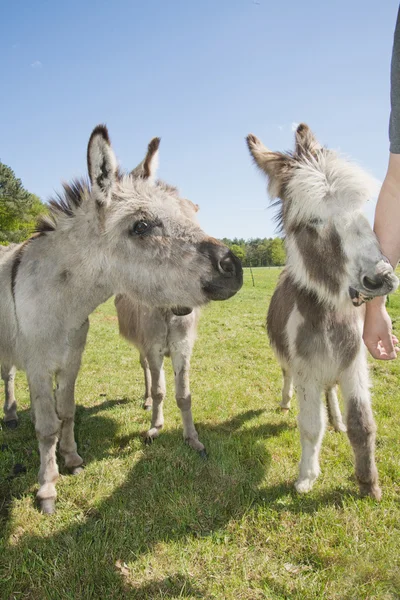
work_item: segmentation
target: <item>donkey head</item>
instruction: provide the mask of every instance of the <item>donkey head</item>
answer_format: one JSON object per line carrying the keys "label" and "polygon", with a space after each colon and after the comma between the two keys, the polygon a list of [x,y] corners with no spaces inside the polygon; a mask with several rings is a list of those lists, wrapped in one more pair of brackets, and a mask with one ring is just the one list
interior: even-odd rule
{"label": "donkey head", "polygon": [[107,263],[111,269],[114,293],[127,293],[135,296],[142,302],[161,307],[176,307],[177,312],[184,313],[186,307],[198,306],[210,300],[224,300],[235,294],[242,286],[242,268],[239,260],[222,244],[204,233],[194,217],[196,208],[194,204],[179,197],[176,189],[162,182],[155,182],[160,138],[154,138],[150,143],[144,159],[130,174],[120,175],[116,158],[111,146],[107,130],[103,125],[94,129],[89,141],[87,155],[92,197],[107,254]]}
{"label": "donkey head", "polygon": [[269,183],[268,190],[271,197],[280,199],[280,220],[286,236],[287,266],[295,280],[300,284],[314,290],[321,299],[331,302],[351,301],[357,306],[367,299],[392,292],[399,284],[391,266],[380,250],[378,242],[362,211],[363,204],[373,195],[377,188],[376,182],[360,168],[341,157],[335,152],[322,147],[306,124],[299,124],[295,136],[295,149],[293,153],[271,152],[253,134],[247,137],[248,146],[255,163],[268,177]]}

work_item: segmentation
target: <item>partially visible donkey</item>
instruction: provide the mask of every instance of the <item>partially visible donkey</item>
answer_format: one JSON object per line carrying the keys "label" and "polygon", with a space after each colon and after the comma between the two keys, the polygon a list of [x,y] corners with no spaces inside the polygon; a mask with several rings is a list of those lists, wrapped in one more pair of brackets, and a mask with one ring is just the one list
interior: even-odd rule
{"label": "partially visible donkey", "polygon": [[358,167],[320,145],[306,125],[302,124],[297,127],[294,153],[271,152],[253,135],[248,135],[247,144],[256,164],[269,177],[269,196],[281,199],[281,219],[286,238],[287,262],[271,301],[268,313],[267,327],[271,343],[284,372],[287,391],[292,376],[299,400],[299,422],[302,450],[299,476],[295,485],[298,492],[309,492],[319,474],[319,454],[326,423],[326,412],[320,396],[339,382],[346,405],[347,432],[355,454],[355,469],[361,492],[380,500],[381,493],[374,456],[376,428],[371,408],[366,354],[362,339],[364,310],[358,307],[367,299],[394,291],[399,284],[392,268],[381,252],[376,238],[362,212],[363,203],[374,193],[374,181]]}
{"label": "partially visible donkey", "polygon": [[[151,427],[146,435],[146,441],[150,442],[157,437],[164,423],[163,406],[166,390],[163,362],[165,356],[170,356],[174,368],[176,402],[181,411],[185,441],[193,448],[206,456],[204,446],[199,440],[193,421],[191,406],[191,396],[189,382],[190,360],[196,336],[197,326],[200,313],[200,308],[183,310],[181,315],[167,308],[150,307],[127,295],[117,295],[115,301],[118,317],[120,334],[137,347],[140,353],[140,362],[144,372],[145,386],[145,399],[143,407],[147,410],[152,409]],[[198,206],[186,199],[179,198],[178,189],[159,181],[155,184],[161,186],[179,201],[182,212],[195,222]]]}
{"label": "partially visible donkey", "polygon": [[[231,297],[243,285],[241,264],[226,247],[206,235],[196,223],[181,211],[179,200],[174,198],[162,186],[154,186],[151,180],[151,166],[157,155],[159,139],[153,139],[143,162],[129,175],[120,174],[105,126],[97,126],[89,139],[87,154],[90,183],[80,181],[64,186],[64,194],[50,203],[51,215],[41,221],[37,233],[26,242],[0,255],[0,363],[26,370],[40,452],[39,490],[37,495],[43,512],[53,512],[56,494],[55,484],[58,476],[56,457],[56,442],[68,468],[75,473],[82,464],[74,438],[74,389],[88,330],[88,315],[100,304],[116,293],[132,295],[142,302],[174,309],[179,313],[186,307],[198,306],[214,299],[222,300]],[[56,382],[55,399],[53,393],[53,377]]]}
{"label": "partially visible donkey", "polygon": [[[7,428],[12,429],[17,428],[17,408],[15,396],[14,383],[16,373],[16,369],[12,364],[1,362],[1,378],[4,384],[5,399],[4,406],[4,421]],[[5,259],[6,253],[10,253],[16,248],[16,244],[11,244],[7,246],[0,245],[0,264],[2,259]]]}
{"label": "partially visible donkey", "polygon": [[176,402],[181,411],[183,426],[183,433],[185,441],[194,449],[200,452],[202,456],[206,456],[203,444],[199,441],[197,432],[194,425],[191,407],[191,396],[189,384],[190,359],[196,336],[196,332],[200,309],[196,308],[186,315],[177,316],[169,309],[150,308],[125,295],[118,295],[115,302],[118,314],[120,333],[140,350],[140,361],[144,372],[145,382],[145,401],[143,407],[148,410],[152,409],[151,427],[146,434],[146,441],[150,442],[157,437],[164,423],[163,406],[166,391],[163,361],[165,356],[170,356],[174,368]]}

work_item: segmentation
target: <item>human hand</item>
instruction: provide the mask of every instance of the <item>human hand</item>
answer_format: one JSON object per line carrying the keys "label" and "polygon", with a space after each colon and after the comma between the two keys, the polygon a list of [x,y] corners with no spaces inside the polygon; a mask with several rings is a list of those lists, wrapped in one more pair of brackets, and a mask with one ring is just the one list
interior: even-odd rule
{"label": "human hand", "polygon": [[397,358],[397,353],[400,349],[396,345],[400,342],[392,333],[392,323],[389,315],[386,310],[384,298],[377,298],[366,305],[366,313],[364,325],[363,338],[364,342],[370,353],[375,359],[382,360],[391,360]]}

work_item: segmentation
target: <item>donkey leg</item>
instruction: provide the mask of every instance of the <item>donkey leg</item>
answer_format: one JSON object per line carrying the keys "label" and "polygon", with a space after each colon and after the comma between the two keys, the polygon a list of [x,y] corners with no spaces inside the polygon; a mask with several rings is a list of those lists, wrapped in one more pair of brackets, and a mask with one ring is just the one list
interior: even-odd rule
{"label": "donkey leg", "polygon": [[140,363],[142,367],[144,373],[145,385],[145,394],[143,406],[143,409],[148,411],[151,410],[152,405],[151,388],[152,382],[151,377],[151,373],[148,362],[147,358],[140,352]]}
{"label": "donkey leg", "polygon": [[282,399],[280,405],[282,411],[287,411],[290,409],[292,394],[293,396],[293,386],[292,377],[290,371],[286,368],[282,367],[283,381],[282,395]]}
{"label": "donkey leg", "polygon": [[56,489],[55,485],[59,474],[56,459],[56,449],[61,423],[57,416],[53,394],[51,376],[46,375],[41,378],[37,376],[31,376],[27,373],[33,411],[36,434],[39,444],[40,459],[39,480],[40,487],[37,493],[37,497],[42,513],[53,513],[55,509]]}
{"label": "donkey leg", "polygon": [[75,400],[74,397],[75,379],[76,375],[61,370],[57,375],[57,385],[55,394],[56,400],[56,408],[58,416],[61,422],[59,450],[64,459],[66,468],[70,470],[72,474],[80,473],[83,460],[77,452],[77,446],[74,434]]}
{"label": "donkey leg", "polygon": [[369,382],[366,357],[361,353],[351,367],[344,372],[340,379],[341,388],[346,404],[347,431],[355,456],[355,471],[361,494],[368,495],[377,500],[381,499],[381,491],[378,480],[378,474],[375,462],[375,449],[376,427],[372,411],[369,390]]}
{"label": "donkey leg", "polygon": [[328,412],[329,421],[337,432],[346,432],[347,430],[345,425],[343,422],[336,390],[336,387],[332,387],[327,389],[325,396],[326,396],[326,401]]}
{"label": "donkey leg", "polygon": [[68,336],[68,352],[65,358],[64,368],[60,369],[56,375],[56,388],[55,397],[57,414],[61,422],[59,450],[64,459],[66,468],[73,474],[77,474],[82,470],[81,467],[83,460],[77,452],[77,445],[75,441],[74,430],[75,408],[75,383],[80,367],[82,355],[86,341],[87,334],[90,322],[86,321],[79,329],[71,331]]}
{"label": "donkey leg", "polygon": [[319,460],[319,455],[326,424],[326,414],[324,406],[321,400],[321,390],[318,386],[307,383],[296,386],[299,405],[299,414],[298,421],[300,432],[302,451],[298,478],[295,484],[296,490],[300,493],[305,493],[311,490],[316,479],[320,473]]}
{"label": "donkey leg", "polygon": [[188,445],[195,450],[200,452],[202,456],[206,455],[204,445],[199,441],[197,432],[194,425],[191,407],[191,398],[189,378],[190,360],[190,355],[186,356],[180,351],[175,349],[171,349],[171,358],[174,370],[175,378],[175,385],[176,401],[181,413],[183,425],[183,436]]}
{"label": "donkey leg", "polygon": [[3,364],[1,366],[1,377],[4,383],[5,391],[4,416],[4,421],[7,427],[11,429],[16,429],[18,420],[17,411],[17,407],[14,390],[14,384],[16,372],[16,367]]}
{"label": "donkey leg", "polygon": [[151,443],[158,435],[164,423],[163,408],[163,403],[166,392],[165,378],[163,366],[163,361],[164,357],[160,349],[153,348],[147,357],[151,374],[151,380],[152,414],[151,427],[146,433],[145,439],[146,443]]}

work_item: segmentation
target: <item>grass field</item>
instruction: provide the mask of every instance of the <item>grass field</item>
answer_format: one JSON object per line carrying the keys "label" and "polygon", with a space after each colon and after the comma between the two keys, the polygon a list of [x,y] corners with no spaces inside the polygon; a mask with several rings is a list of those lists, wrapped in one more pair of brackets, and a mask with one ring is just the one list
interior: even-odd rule
{"label": "grass field", "polygon": [[[137,352],[118,336],[116,314],[111,300],[92,314],[89,339],[78,381],[76,431],[79,450],[87,466],[78,477],[67,476],[61,467],[56,515],[40,515],[34,504],[39,458],[34,430],[30,420],[27,383],[23,373],[17,376],[20,424],[16,431],[2,431],[0,478],[0,599],[56,600],[181,598],[186,599],[387,599],[400,598],[400,360],[390,363],[371,363],[374,409],[378,425],[377,460],[383,492],[382,503],[360,498],[353,476],[352,453],[346,436],[327,429],[321,456],[322,473],[310,495],[299,497],[293,489],[300,452],[299,434],[296,424],[296,406],[288,416],[279,411],[281,376],[263,328],[267,306],[279,273],[277,269],[254,269],[255,288],[246,269],[244,288],[232,300],[207,306],[202,316],[192,364],[191,379],[194,419],[210,458],[205,462],[183,442],[179,410],[175,405],[171,365],[166,365],[168,393],[165,409],[165,427],[158,439],[148,448],[141,439],[151,417],[141,409],[143,382]],[[395,331],[399,332],[400,300],[400,293],[389,300]],[[15,464],[25,465],[27,471],[13,477]]]}

